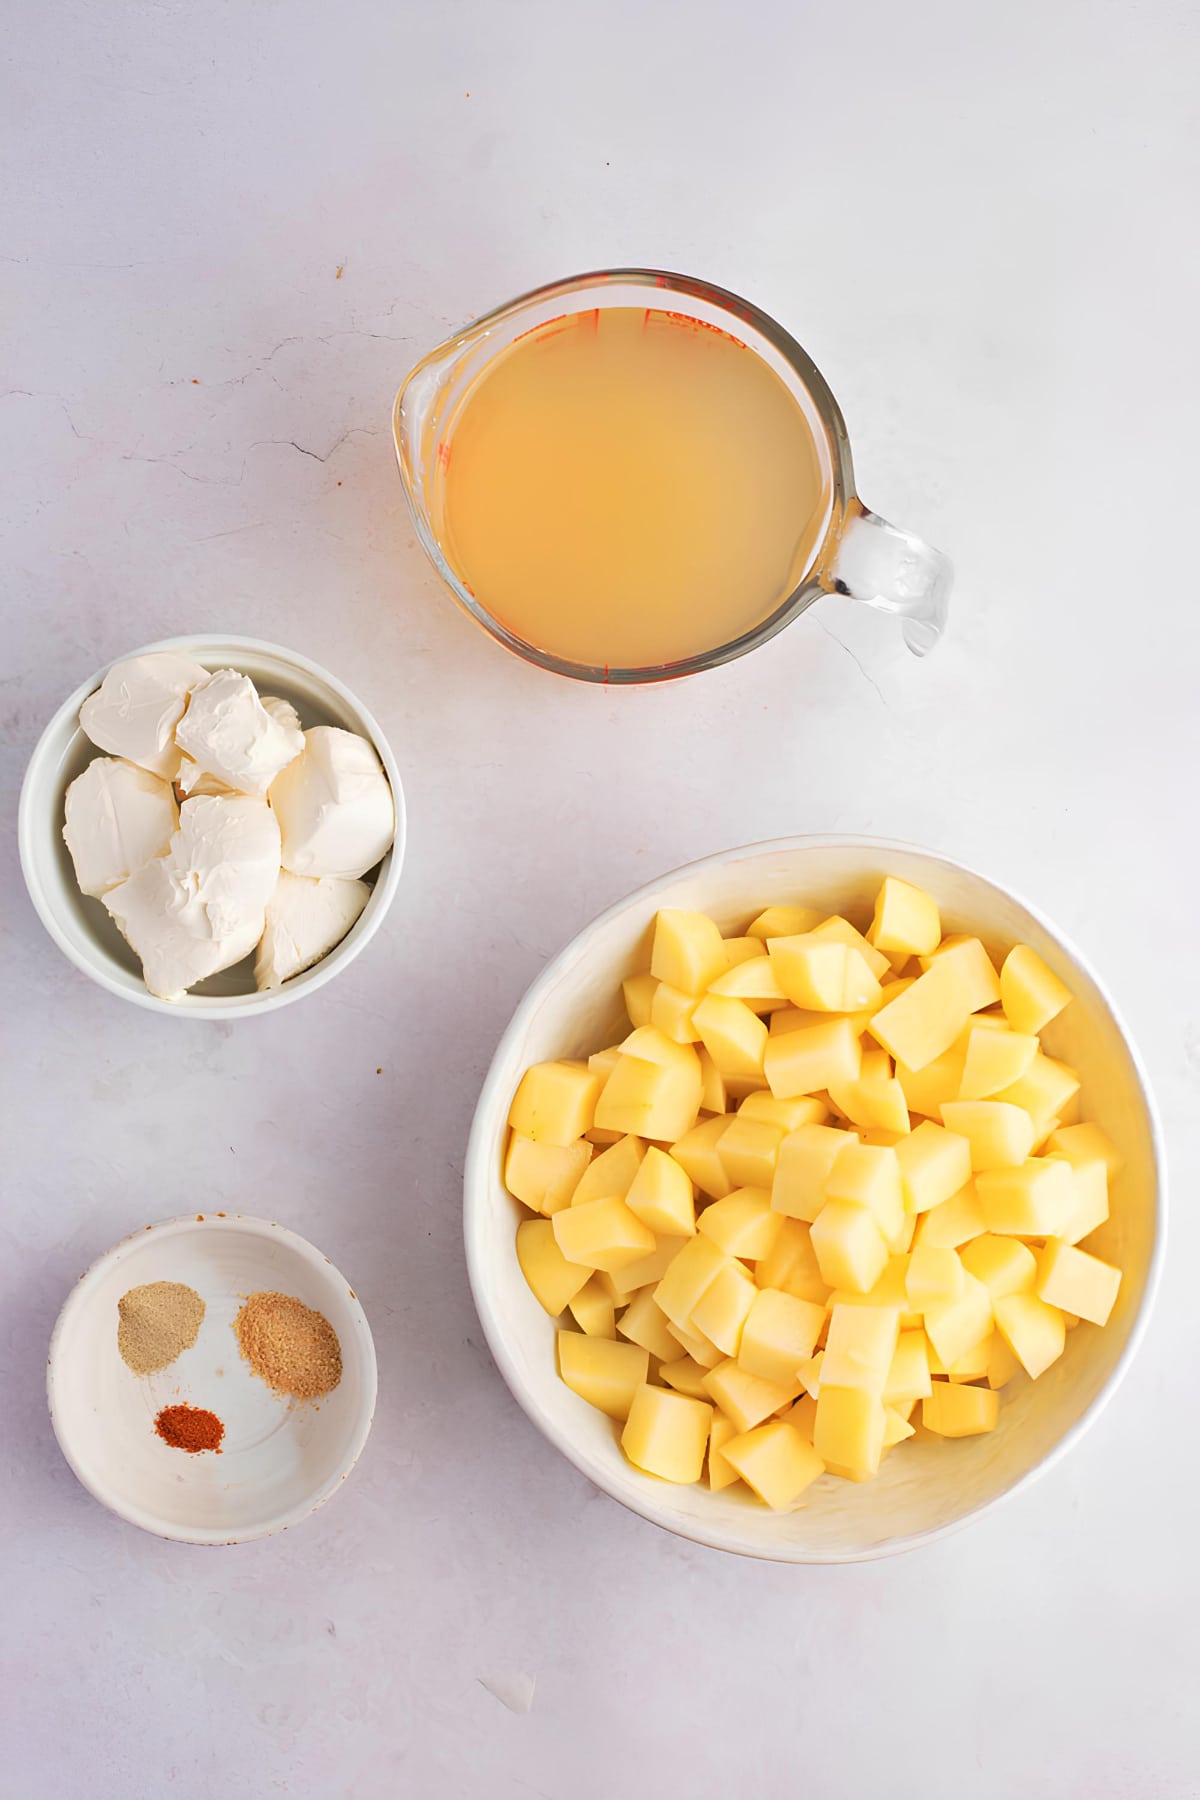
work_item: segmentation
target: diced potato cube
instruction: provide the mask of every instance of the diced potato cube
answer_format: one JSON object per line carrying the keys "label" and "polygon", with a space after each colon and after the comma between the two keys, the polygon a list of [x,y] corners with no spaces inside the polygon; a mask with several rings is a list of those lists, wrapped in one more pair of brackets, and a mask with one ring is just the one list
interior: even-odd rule
{"label": "diced potato cube", "polygon": [[758,1292],[744,1325],[737,1355],[739,1366],[748,1373],[786,1386],[796,1379],[799,1367],[811,1357],[824,1322],[824,1307],[776,1289],[763,1289]]}
{"label": "diced potato cube", "polygon": [[620,1198],[610,1197],[567,1208],[555,1214],[551,1223],[559,1249],[567,1260],[594,1270],[599,1269],[614,1273],[655,1249],[654,1233],[637,1218]]}
{"label": "diced potato cube", "polygon": [[998,1094],[998,1099],[1023,1108],[1035,1120],[1035,1127],[1043,1125],[1036,1135],[1044,1137],[1051,1121],[1057,1122],[1069,1101],[1080,1091],[1080,1081],[1075,1071],[1065,1064],[1039,1052],[1022,1077]]}
{"label": "diced potato cube", "polygon": [[671,1323],[667,1326],[669,1333],[693,1361],[706,1370],[716,1367],[725,1359],[724,1354],[705,1337],[701,1334]]}
{"label": "diced potato cube", "polygon": [[997,1329],[987,1341],[988,1354],[986,1376],[990,1388],[997,1390],[1003,1387],[1021,1371],[1021,1365],[1001,1332]]}
{"label": "diced potato cube", "polygon": [[920,1315],[912,1313],[907,1301],[906,1280],[909,1257],[905,1254],[892,1254],[879,1278],[870,1290],[864,1293],[838,1289],[831,1293],[826,1304],[831,1307],[838,1304],[889,1307],[897,1309],[900,1315],[900,1326],[902,1330],[915,1328],[921,1324]]}
{"label": "diced potato cube", "polygon": [[992,1328],[993,1312],[991,1295],[983,1283],[964,1271],[962,1292],[956,1300],[927,1308],[924,1317],[925,1333],[940,1360],[948,1369],[989,1334]]}
{"label": "diced potato cube", "polygon": [[558,1364],[561,1377],[568,1387],[609,1416],[618,1419],[627,1418],[635,1391],[646,1381],[648,1370],[648,1352],[634,1344],[587,1336],[573,1331],[560,1330],[557,1335]]}
{"label": "diced potato cube", "polygon": [[784,1216],[779,1234],[769,1253],[757,1264],[756,1275],[760,1288],[778,1288],[797,1297],[824,1306],[830,1287],[821,1275],[808,1224]]}
{"label": "diced potato cube", "polygon": [[821,1380],[839,1388],[858,1388],[875,1395],[882,1395],[897,1346],[900,1314],[898,1308],[835,1304],[831,1309]]}
{"label": "diced potato cube", "polygon": [[816,1404],[815,1397],[803,1392],[788,1410],[779,1416],[796,1429],[807,1443],[811,1444],[815,1427],[815,1416]]}
{"label": "diced potato cube", "polygon": [[686,1353],[661,1364],[658,1371],[661,1381],[676,1391],[706,1401],[709,1397],[703,1383],[706,1369]]}
{"label": "diced potato cube", "polygon": [[724,1444],[739,1435],[736,1425],[725,1415],[716,1409],[711,1422],[708,1450],[708,1485],[712,1492],[720,1491],[736,1482],[739,1477],[731,1465],[727,1463],[722,1453]]}
{"label": "diced potato cube", "polygon": [[1049,1151],[1063,1156],[1075,1166],[1098,1159],[1104,1162],[1110,1179],[1119,1174],[1123,1166],[1123,1161],[1119,1153],[1099,1126],[1091,1122],[1060,1127],[1051,1136],[1048,1147]]}
{"label": "diced potato cube", "polygon": [[966,1040],[965,1059],[957,1096],[961,1100],[981,1100],[994,1097],[1024,1076],[1038,1053],[1038,1040],[1035,1036],[994,1029],[981,1022],[969,1029]]}
{"label": "diced potato cube", "polygon": [[927,971],[936,960],[954,963],[969,997],[969,1012],[975,1013],[999,1002],[1001,997],[999,976],[979,938],[964,936],[947,937],[934,953],[920,958],[921,967]]}
{"label": "diced potato cube", "polygon": [[1065,1347],[1066,1330],[1062,1312],[1033,1294],[1019,1293],[1001,1297],[995,1304],[996,1327],[1029,1376],[1035,1380],[1061,1355]]}
{"label": "diced potato cube", "polygon": [[756,1012],[767,1008],[780,1009],[788,1004],[787,997],[779,986],[773,963],[761,944],[756,944],[759,954],[752,959],[740,961],[715,979],[708,990],[711,994],[739,999],[750,1006]]}
{"label": "diced potato cube", "polygon": [[556,1318],[588,1281],[590,1270],[564,1259],[555,1239],[552,1220],[547,1219],[526,1219],[517,1227],[516,1248],[519,1265],[531,1290],[546,1312]]}
{"label": "diced potato cube", "polygon": [[635,1295],[617,1321],[616,1330],[623,1337],[644,1348],[662,1362],[674,1360],[678,1354],[677,1341],[669,1332],[667,1319],[648,1290]]}
{"label": "diced potato cube", "polygon": [[986,1388],[939,1381],[933,1384],[931,1392],[922,1402],[922,1424],[929,1430],[943,1437],[960,1437],[985,1433],[994,1429],[998,1418],[999,1398],[997,1393]]}
{"label": "diced potato cube", "polygon": [[623,1300],[643,1287],[655,1285],[662,1278],[687,1240],[684,1236],[664,1236],[657,1238],[653,1251],[623,1266],[615,1277],[602,1275],[602,1279],[620,1281]]}
{"label": "diced potato cube", "polygon": [[757,1290],[753,1277],[736,1260],[728,1259],[694,1306],[689,1319],[689,1329],[698,1332],[727,1356],[736,1357],[739,1349],[743,1328],[755,1301]]}
{"label": "diced potato cube", "polygon": [[768,939],[768,950],[781,991],[796,1006],[818,1012],[855,1012],[877,1004],[881,996],[880,982],[860,951],[833,938],[806,934]]}
{"label": "diced potato cube", "polygon": [[688,1327],[695,1306],[729,1260],[708,1236],[698,1235],[689,1240],[675,1257],[654,1291],[654,1300],[672,1323]]}
{"label": "diced potato cube", "polygon": [[807,1396],[815,1401],[820,1392],[820,1382],[824,1359],[824,1349],[816,1351],[814,1355],[799,1365],[796,1374]]}
{"label": "diced potato cube", "polygon": [[1121,1271],[1095,1256],[1052,1238],[1046,1244],[1037,1260],[1036,1293],[1047,1303],[1100,1326],[1106,1323],[1116,1300],[1121,1280]]}
{"label": "diced potato cube", "polygon": [[893,1252],[908,1252],[912,1246],[918,1222],[918,1215],[906,1212],[900,1233],[893,1242]]}
{"label": "diced potato cube", "polygon": [[697,997],[660,981],[656,986],[650,1007],[648,1023],[660,1030],[675,1043],[695,1043],[700,1038],[692,1020]]}
{"label": "diced potato cube", "polygon": [[700,1216],[699,1229],[716,1243],[728,1256],[755,1262],[768,1256],[783,1226],[783,1217],[772,1209],[769,1190],[742,1187],[706,1208]]}
{"label": "diced potato cube", "polygon": [[698,1045],[697,1054],[701,1069],[701,1111],[724,1115],[731,1104],[725,1080],[702,1045]]}
{"label": "diced potato cube", "polygon": [[861,1041],[852,1021],[847,1018],[831,1018],[768,1038],[763,1060],[763,1070],[773,1096],[779,1099],[791,1099],[820,1092],[836,1082],[856,1080],[861,1066]]}
{"label": "diced potato cube", "polygon": [[726,1174],[720,1158],[718,1146],[729,1124],[726,1115],[702,1121],[673,1143],[668,1153],[684,1170],[701,1192],[710,1197],[720,1199],[732,1191],[733,1184]]}
{"label": "diced potato cube", "polygon": [[653,1000],[660,983],[652,974],[647,971],[625,979],[622,984],[622,991],[625,1008],[631,1024],[635,1029],[649,1025],[652,1021]]}
{"label": "diced potato cube", "polygon": [[970,1144],[966,1139],[927,1119],[896,1147],[895,1152],[899,1166],[905,1207],[909,1213],[929,1212],[960,1192],[971,1179]]}
{"label": "diced potato cube", "polygon": [[680,909],[661,909],[656,916],[651,964],[651,970],[655,978],[692,995],[700,995],[728,966],[724,945],[718,928],[708,916],[700,912]]}
{"label": "diced potato cube", "polygon": [[827,937],[852,947],[860,954],[873,974],[879,979],[890,973],[891,967],[889,957],[877,948],[844,917],[833,915],[812,928],[810,935],[814,937]]}
{"label": "diced potato cube", "polygon": [[957,961],[950,957],[937,957],[926,971],[896,998],[889,1001],[874,1014],[866,1028],[898,1062],[917,1072],[953,1046],[973,1009],[970,1004],[971,994]]}
{"label": "diced potato cube", "polygon": [[694,1483],[701,1478],[713,1409],[709,1403],[662,1388],[643,1385],[635,1391],[621,1439],[622,1451],[635,1466],[662,1479],[680,1483]]}
{"label": "diced potato cube", "polygon": [[777,1126],[786,1135],[803,1124],[822,1124],[827,1116],[827,1109],[820,1100],[813,1097],[777,1098],[770,1093],[756,1092],[744,1099],[738,1109],[738,1117]]}
{"label": "diced potato cube", "polygon": [[932,1307],[944,1306],[961,1298],[964,1284],[964,1266],[955,1250],[921,1245],[911,1253],[906,1278],[906,1294],[910,1307],[922,1313]]}
{"label": "diced potato cube", "polygon": [[988,1231],[999,1235],[1038,1237],[1060,1236],[1072,1217],[1076,1196],[1071,1167],[1060,1159],[1030,1159],[1017,1167],[980,1172],[975,1181],[976,1192]]}
{"label": "diced potato cube", "polygon": [[927,1340],[923,1330],[909,1330],[900,1332],[883,1388],[883,1397],[888,1406],[919,1399],[929,1393],[931,1385]]}
{"label": "diced potato cube", "polygon": [[992,1340],[997,1334],[993,1331],[948,1366],[949,1379],[953,1382],[967,1382],[983,1380],[986,1376],[990,1357],[990,1348]]}
{"label": "diced potato cube", "polygon": [[589,1336],[611,1339],[615,1337],[615,1305],[612,1297],[603,1286],[598,1275],[593,1275],[568,1304],[573,1317],[583,1333]]}
{"label": "diced potato cube", "polygon": [[884,1404],[885,1424],[883,1444],[884,1451],[907,1438],[915,1435],[914,1428],[903,1414],[894,1407]]}
{"label": "diced potato cube", "polygon": [[898,1058],[895,1065],[895,1077],[904,1091],[910,1112],[934,1121],[940,1121],[942,1103],[957,1094],[965,1064],[965,1050],[957,1043],[917,1072]]}
{"label": "diced potato cube", "polygon": [[767,1027],[744,1001],[710,993],[696,1004],[692,1016],[694,1027],[715,1065],[726,1080],[761,1074],[768,1037]]}
{"label": "diced potato cube", "polygon": [[851,1480],[868,1480],[877,1473],[882,1454],[886,1422],[883,1404],[878,1397],[859,1388],[843,1388],[822,1384],[817,1400],[814,1430],[814,1449],[829,1470]]}
{"label": "diced potato cube", "polygon": [[783,1420],[772,1420],[726,1442],[721,1450],[727,1462],[768,1506],[775,1510],[787,1510],[793,1506],[807,1487],[824,1472],[824,1465],[811,1444],[789,1423]]}
{"label": "diced potato cube", "polygon": [[962,1266],[987,1287],[994,1301],[1008,1294],[1033,1290],[1037,1269],[1037,1261],[1032,1251],[1016,1237],[989,1234],[982,1235],[963,1247],[961,1254]]}
{"label": "diced potato cube", "polygon": [[[1069,1221],[1056,1235],[1069,1244],[1076,1244],[1096,1230],[1109,1216],[1109,1205],[1107,1171],[1104,1162],[1098,1158],[1090,1161],[1078,1161],[1070,1164],[1075,1193],[1075,1199]],[[1062,1154],[1057,1151],[1052,1154],[1056,1157]]]}
{"label": "diced potato cube", "polygon": [[747,935],[763,941],[770,938],[808,934],[821,920],[823,914],[817,909],[794,906],[772,906],[762,912],[747,928]]}
{"label": "diced potato cube", "polygon": [[858,1142],[856,1134],[823,1125],[804,1125],[784,1138],[779,1148],[771,1195],[771,1204],[776,1212],[811,1223],[817,1216],[826,1200],[826,1184],[833,1168],[845,1148]]}
{"label": "diced potato cube", "polygon": [[595,1157],[586,1167],[571,1195],[571,1204],[580,1205],[599,1198],[613,1197],[624,1198],[642,1163],[646,1148],[638,1136],[623,1136]]}
{"label": "diced potato cube", "polygon": [[822,1279],[828,1286],[866,1293],[875,1285],[887,1264],[888,1247],[874,1214],[866,1207],[850,1201],[832,1200],[825,1204],[811,1228],[811,1240]]}
{"label": "diced potato cube", "polygon": [[736,937],[727,937],[723,940],[727,967],[732,968],[744,961],[753,960],[765,954],[763,942],[760,938],[748,935]]}
{"label": "diced potato cube", "polygon": [[625,1196],[627,1207],[655,1234],[691,1236],[696,1228],[693,1186],[682,1165],[657,1148],[651,1145],[646,1151]]}
{"label": "diced potato cube", "polygon": [[600,1076],[602,1083],[611,1074],[621,1053],[620,1045],[615,1045],[588,1056],[587,1063],[589,1071]]}
{"label": "diced potato cube", "polygon": [[889,876],[884,879],[876,899],[872,923],[867,934],[869,940],[879,950],[890,956],[928,955],[936,949],[941,937],[940,915],[936,902],[923,890],[896,877]]}
{"label": "diced potato cube", "polygon": [[622,1047],[622,1055],[596,1101],[594,1122],[598,1127],[670,1142],[679,1139],[695,1125],[703,1086],[699,1060],[692,1046],[675,1044],[651,1025],[635,1031]]}
{"label": "diced potato cube", "polygon": [[890,1246],[898,1237],[903,1226],[904,1210],[899,1163],[895,1149],[850,1142],[840,1151],[826,1180],[825,1191],[828,1201],[853,1202],[869,1209]]}
{"label": "diced potato cube", "polygon": [[927,1244],[934,1247],[957,1248],[982,1234],[986,1228],[973,1183],[969,1183],[953,1196],[918,1218],[913,1244]]}
{"label": "diced potato cube", "polygon": [[572,1145],[592,1126],[601,1085],[599,1077],[590,1071],[585,1063],[570,1061],[551,1061],[532,1065],[522,1077],[510,1108],[508,1122],[517,1133],[536,1142],[562,1146]]}
{"label": "diced potato cube", "polygon": [[770,1189],[773,1182],[779,1148],[785,1134],[781,1127],[758,1120],[739,1112],[731,1122],[719,1141],[718,1153],[729,1179],[738,1187]]}
{"label": "diced potato cube", "polygon": [[591,1157],[591,1148],[585,1141],[565,1146],[537,1142],[513,1131],[505,1158],[504,1181],[509,1192],[522,1203],[547,1216],[566,1206]]}
{"label": "diced potato cube", "polygon": [[858,1079],[846,1082],[830,1080],[827,1084],[830,1099],[836,1109],[854,1125],[866,1131],[884,1130],[891,1137],[906,1136],[911,1131],[907,1100],[902,1088],[891,1072],[890,1059],[883,1050],[863,1052]]}
{"label": "diced potato cube", "polygon": [[802,1386],[797,1378],[785,1383],[775,1383],[747,1373],[732,1359],[728,1359],[709,1371],[705,1378],[705,1384],[712,1399],[721,1410],[734,1421],[740,1432],[748,1431],[772,1414],[780,1411],[799,1395]]}
{"label": "diced potato cube", "polygon": [[1006,1016],[1015,1031],[1037,1035],[1069,1002],[1072,994],[1030,947],[1018,944],[1010,950],[1002,966],[1000,977],[1000,996]]}
{"label": "diced potato cube", "polygon": [[1021,1108],[1002,1101],[947,1101],[941,1106],[942,1120],[948,1130],[968,1140],[973,1171],[1001,1169],[1020,1165],[1030,1154],[1034,1141],[1034,1129],[1030,1116]]}

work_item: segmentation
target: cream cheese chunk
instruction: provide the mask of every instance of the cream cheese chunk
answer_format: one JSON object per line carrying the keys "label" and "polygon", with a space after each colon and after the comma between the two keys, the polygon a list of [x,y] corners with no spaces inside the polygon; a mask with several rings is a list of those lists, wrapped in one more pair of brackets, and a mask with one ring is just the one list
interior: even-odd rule
{"label": "cream cheese chunk", "polygon": [[270,789],[270,800],[282,833],[283,865],[290,873],[315,877],[358,878],[376,865],[391,846],[395,831],[395,805],[390,785],[375,750],[366,739],[336,727],[314,727],[304,733],[304,751],[280,773]]}
{"label": "cream cheese chunk", "polygon": [[304,736],[290,706],[276,701],[276,710],[267,710],[249,677],[230,669],[218,670],[192,689],[187,708],[176,729],[176,742],[188,762],[189,792],[196,784],[193,768],[230,790],[263,798],[280,771],[304,750]]}
{"label": "cream cheese chunk", "polygon": [[208,671],[185,657],[169,652],[157,652],[120,661],[108,671],[99,689],[84,701],[78,718],[87,737],[100,748],[170,781],[179,768],[180,752],[175,739],[176,726],[184,714],[190,690],[208,679]]}
{"label": "cream cheese chunk", "polygon": [[63,836],[71,856],[81,892],[98,898],[125,880],[148,861],[165,853],[178,823],[178,811],[171,785],[143,768],[122,759],[98,757],[71,783],[66,792]]}
{"label": "cream cheese chunk", "polygon": [[256,986],[261,990],[277,988],[290,978],[315,964],[342,940],[363,911],[372,890],[365,882],[334,877],[312,878],[281,871],[266,910],[266,923],[255,963]]}
{"label": "cream cheese chunk", "polygon": [[147,987],[158,997],[175,1000],[200,981],[250,955],[264,932],[266,908],[279,874],[280,838],[275,818],[264,801],[246,795],[198,797],[185,802],[167,853],[149,862],[104,897],[104,904],[142,962]]}

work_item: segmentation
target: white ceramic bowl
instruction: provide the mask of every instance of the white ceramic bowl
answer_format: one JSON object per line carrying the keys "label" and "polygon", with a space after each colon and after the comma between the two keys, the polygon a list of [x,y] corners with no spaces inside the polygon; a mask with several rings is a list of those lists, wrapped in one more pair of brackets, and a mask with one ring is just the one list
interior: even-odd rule
{"label": "white ceramic bowl", "polygon": [[[1142,1337],[1161,1263],[1166,1228],[1159,1133],[1142,1066],[1111,1001],[1077,951],[1028,905],[984,877],[941,856],[901,844],[843,837],[790,839],[740,848],[696,863],[639,890],[594,921],[549,964],[521,1002],[496,1052],[476,1113],[465,1172],[465,1242],[474,1297],[493,1355],[518,1401],[551,1442],[604,1491],[668,1530],[713,1547],[787,1562],[844,1562],[865,1559],[926,1543],[979,1516],[1044,1470],[1076,1441],[1113,1392]],[[793,1514],[773,1514],[736,1487],[714,1494],[701,1487],[677,1487],[641,1473],[623,1459],[612,1424],[558,1380],[553,1326],[523,1281],[513,1243],[520,1210],[504,1190],[501,1175],[507,1109],[522,1070],[539,1059],[587,1055],[628,1030],[618,998],[621,978],[647,965],[652,921],[658,907],[693,907],[712,914],[727,932],[769,904],[796,902],[843,912],[865,925],[879,880],[887,872],[920,884],[938,899],[946,931],[978,934],[992,951],[1029,942],[1072,989],[1075,1001],[1045,1032],[1047,1047],[1080,1070],[1087,1114],[1101,1120],[1126,1160],[1112,1191],[1112,1214],[1096,1245],[1125,1271],[1118,1304],[1104,1331],[1086,1325],[1069,1334],[1065,1356],[1035,1384],[1021,1377],[1004,1391],[1000,1425],[991,1435],[955,1441],[920,1441],[900,1446],[874,1482],[858,1485],[823,1476]]]}
{"label": "white ceramic bowl", "polygon": [[81,895],[62,835],[66,788],[91,760],[104,754],[85,737],[77,722],[81,704],[100,684],[110,664],[98,671],[63,703],[46,728],[28,765],[20,800],[18,836],[22,868],[31,899],[47,931],[73,963],[112,994],[169,1016],[231,1019],[275,1010],[318,990],[357,956],[379,927],[398,887],[405,846],[405,807],[399,769],[379,725],[348,688],[319,665],[293,652],[250,637],[186,636],[146,645],[114,661],[167,649],[184,654],[209,670],[230,666],[251,677],[260,692],[280,696],[295,705],[303,726],[336,725],[367,738],[375,747],[391,784],[396,806],[396,832],[393,846],[374,873],[371,898],[347,936],[316,965],[269,992],[255,990],[252,958],[206,980],[178,1001],[164,1001],[147,991],[138,960],[99,900]]}
{"label": "white ceramic bowl", "polygon": [[[241,1543],[283,1530],[302,1521],[336,1493],[357,1462],[371,1428],[377,1389],[376,1357],[366,1315],[343,1275],[307,1241],[274,1222],[237,1215],[175,1218],[142,1228],[105,1254],[80,1278],[61,1311],[50,1342],[46,1391],[54,1430],[66,1459],[83,1485],[118,1516],[161,1537],[208,1545]],[[232,1324],[246,1294],[266,1290],[290,1294],[323,1314],[338,1336],[344,1364],[340,1384],[316,1402],[291,1403],[268,1388],[242,1360]],[[117,1345],[118,1301],[130,1288],[157,1281],[182,1282],[199,1292],[207,1310],[195,1345],[159,1373],[138,1377],[125,1365]],[[226,1427],[220,1453],[191,1453],[169,1446],[154,1431],[158,1410],[179,1402],[213,1411]]]}

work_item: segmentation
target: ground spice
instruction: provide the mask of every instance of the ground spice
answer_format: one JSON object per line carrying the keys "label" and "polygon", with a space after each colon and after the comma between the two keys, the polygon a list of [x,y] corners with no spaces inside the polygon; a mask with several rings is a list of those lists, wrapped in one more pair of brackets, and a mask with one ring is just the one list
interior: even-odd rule
{"label": "ground spice", "polygon": [[191,1287],[180,1283],[159,1281],[132,1288],[118,1300],[118,1349],[127,1366],[137,1375],[149,1374],[167,1367],[181,1354],[195,1344],[205,1313],[205,1303]]}
{"label": "ground spice", "polygon": [[336,1388],[343,1372],[339,1340],[324,1316],[295,1298],[277,1292],[263,1291],[249,1295],[232,1324],[243,1356],[255,1374],[277,1392],[301,1400],[314,1399]]}
{"label": "ground spice", "polygon": [[208,1410],[181,1403],[162,1408],[155,1419],[155,1431],[167,1444],[191,1454],[207,1451],[221,1452],[221,1442],[224,1435],[224,1425],[215,1414]]}

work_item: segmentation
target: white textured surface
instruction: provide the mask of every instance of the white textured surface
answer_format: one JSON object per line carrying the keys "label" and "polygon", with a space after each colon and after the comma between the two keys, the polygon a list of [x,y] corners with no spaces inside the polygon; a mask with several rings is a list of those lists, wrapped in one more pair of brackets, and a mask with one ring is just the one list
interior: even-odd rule
{"label": "white textured surface", "polygon": [[[38,729],[70,688],[111,655],[169,632],[245,629],[323,660],[376,709],[402,763],[412,842],[399,900],[365,956],[301,1009],[229,1025],[181,1022],[123,1006],[77,974],[40,928],[5,858],[4,1508],[4,1777],[14,1795],[349,1800],[608,1800],[605,1751],[620,1757],[622,1800],[738,1790],[935,1800],[1192,1800],[1198,1608],[1194,1394],[1200,976],[1194,944],[1197,621],[1192,585],[1198,270],[1195,240],[1197,21],[1184,6],[832,7],[457,6],[46,3],[12,37],[7,60],[3,456],[5,821]],[[820,1571],[747,1564],[675,1541],[595,1495],[519,1414],[483,1351],[462,1268],[458,1180],[476,1087],[513,1005],[546,956],[613,897],[690,855],[798,829],[872,831],[937,844],[1028,892],[1094,959],[1134,1028],[1160,1091],[1178,1206],[1158,1320],[1120,1397],[1065,1465],[975,1529],[895,1563]],[[682,267],[745,291],[796,330],[844,405],[866,501],[953,554],[960,572],[949,641],[921,665],[882,619],[833,601],[753,658],[673,691],[593,692],[522,668],[458,617],[413,547],[387,433],[391,393],[410,360],[471,314],[543,278],[621,260]],[[368,1453],[343,1494],[303,1529],[235,1552],[162,1545],[102,1513],[56,1453],[41,1392],[45,1342],[65,1289],[94,1256],[149,1213],[164,1164],[181,1144],[196,1163],[196,1203],[253,1209],[274,1192],[282,1218],[325,1248],[362,1296],[380,1351],[380,1404]]]}

